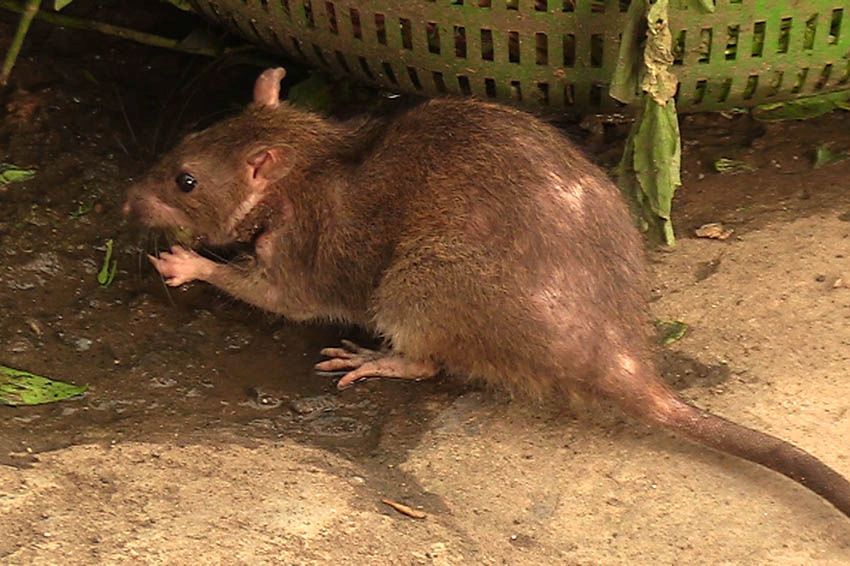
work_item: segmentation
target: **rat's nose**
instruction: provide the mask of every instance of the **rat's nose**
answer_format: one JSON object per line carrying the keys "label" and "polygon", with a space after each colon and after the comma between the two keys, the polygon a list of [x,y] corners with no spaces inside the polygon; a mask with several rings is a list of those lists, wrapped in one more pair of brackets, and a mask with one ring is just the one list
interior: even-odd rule
{"label": "rat's nose", "polygon": [[132,209],[131,204],[129,198],[124,204],[122,208],[122,214],[124,218],[128,218],[131,213]]}

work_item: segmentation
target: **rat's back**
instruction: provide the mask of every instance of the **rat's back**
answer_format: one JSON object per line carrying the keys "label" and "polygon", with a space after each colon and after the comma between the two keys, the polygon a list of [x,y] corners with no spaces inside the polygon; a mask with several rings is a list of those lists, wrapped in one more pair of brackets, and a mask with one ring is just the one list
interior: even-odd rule
{"label": "rat's back", "polygon": [[376,167],[371,181],[358,186],[393,193],[398,233],[394,256],[374,296],[373,315],[377,329],[389,337],[397,349],[414,357],[434,356],[453,373],[478,377],[519,392],[546,395],[554,388],[565,388],[564,379],[592,372],[613,332],[630,335],[639,350],[645,337],[645,284],[642,242],[619,191],[600,169],[588,161],[556,128],[525,113],[506,107],[476,101],[439,99],[422,104],[395,120],[371,158]]}

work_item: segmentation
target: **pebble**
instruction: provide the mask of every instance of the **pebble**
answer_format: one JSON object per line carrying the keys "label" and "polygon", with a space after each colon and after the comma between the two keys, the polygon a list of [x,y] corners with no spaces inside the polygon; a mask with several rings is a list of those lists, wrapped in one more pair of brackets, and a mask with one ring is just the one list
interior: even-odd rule
{"label": "pebble", "polygon": [[30,341],[24,338],[19,338],[12,341],[9,345],[9,351],[13,353],[21,353],[29,351],[32,349],[32,345]]}

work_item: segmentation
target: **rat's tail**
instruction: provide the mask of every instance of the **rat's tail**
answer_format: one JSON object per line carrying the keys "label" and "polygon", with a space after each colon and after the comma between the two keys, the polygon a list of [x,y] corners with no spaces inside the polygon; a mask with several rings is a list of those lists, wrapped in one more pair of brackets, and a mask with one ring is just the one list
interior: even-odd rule
{"label": "rat's tail", "polygon": [[850,482],[818,459],[788,442],[773,436],[735,423],[696,407],[684,401],[657,378],[645,379],[643,386],[631,391],[622,390],[639,384],[633,373],[625,380],[607,384],[609,390],[601,393],[617,402],[624,411],[637,418],[663,427],[697,442],[769,468],[790,478],[826,499],[846,516],[850,517]]}

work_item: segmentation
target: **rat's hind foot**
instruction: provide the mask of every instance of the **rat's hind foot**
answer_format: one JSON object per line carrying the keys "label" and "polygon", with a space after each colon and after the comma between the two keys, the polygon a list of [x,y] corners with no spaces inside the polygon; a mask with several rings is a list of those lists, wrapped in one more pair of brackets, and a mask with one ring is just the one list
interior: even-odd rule
{"label": "rat's hind foot", "polygon": [[363,348],[349,341],[343,341],[343,348],[326,348],[321,351],[322,355],[331,358],[313,366],[320,375],[333,375],[345,373],[336,386],[340,389],[344,389],[359,381],[376,378],[401,379],[419,381],[435,377],[439,371],[439,367],[431,361],[414,361],[389,352],[381,352]]}

